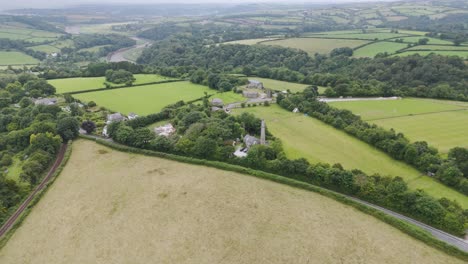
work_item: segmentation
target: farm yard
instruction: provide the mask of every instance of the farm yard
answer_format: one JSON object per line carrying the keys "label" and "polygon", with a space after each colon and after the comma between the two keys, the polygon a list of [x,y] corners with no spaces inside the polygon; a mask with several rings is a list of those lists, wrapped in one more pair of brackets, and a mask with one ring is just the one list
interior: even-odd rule
{"label": "farm yard", "polygon": [[145,115],[158,112],[167,105],[181,100],[188,101],[203,97],[205,91],[209,94],[214,94],[217,92],[205,86],[199,85],[185,81],[183,82],[177,82],[157,84],[133,87],[103,91],[83,93],[74,95],[75,98],[85,102],[94,101],[99,105],[107,108],[113,111],[120,112],[126,114],[133,112],[141,115]]}
{"label": "farm yard", "polygon": [[402,99],[404,100],[372,101],[336,102],[328,103],[335,107],[347,109],[358,115],[363,119],[389,129],[392,128],[397,132],[401,132],[407,136],[411,141],[425,141],[437,148],[443,153],[447,153],[450,149],[458,146],[463,147],[468,147],[468,112],[468,103],[462,102],[449,101],[426,99]]}
{"label": "farm yard", "polygon": [[[306,262],[313,258],[322,262],[334,263],[346,258],[348,262],[391,263],[463,263],[462,261],[438,251],[426,245],[373,217],[318,194],[240,174],[199,166],[190,165],[162,159],[118,152],[89,141],[78,140],[74,142],[72,156],[61,174],[0,252],[0,263],[88,263],[97,261],[101,263],[153,262],[170,263],[253,263],[258,262],[281,263],[290,262],[297,263]],[[201,243],[205,250],[198,250]]]}
{"label": "farm yard", "polygon": [[303,157],[313,163],[322,162],[331,164],[340,163],[345,169],[359,169],[369,174],[378,173],[383,175],[400,176],[408,182],[410,188],[418,189],[422,189],[433,196],[438,197],[445,197],[459,201],[464,208],[468,208],[468,197],[440,183],[429,177],[423,175],[415,169],[402,162],[396,161],[384,153],[365,143],[316,119],[299,114],[295,114],[287,111],[275,105],[268,107],[253,107],[233,110],[237,114],[244,112],[249,112],[254,114],[258,117],[264,119],[270,132],[281,140],[285,151],[288,158],[299,158]]}
{"label": "farm yard", "polygon": [[[105,77],[88,77],[84,78],[75,78],[55,79],[47,81],[56,88],[58,94],[81,91],[100,88],[104,88],[106,81]],[[142,84],[170,80],[174,79],[172,78],[163,76],[155,74],[135,74],[134,76],[136,80],[133,84]],[[110,83],[110,85],[115,86],[121,86],[123,85],[115,84]]]}

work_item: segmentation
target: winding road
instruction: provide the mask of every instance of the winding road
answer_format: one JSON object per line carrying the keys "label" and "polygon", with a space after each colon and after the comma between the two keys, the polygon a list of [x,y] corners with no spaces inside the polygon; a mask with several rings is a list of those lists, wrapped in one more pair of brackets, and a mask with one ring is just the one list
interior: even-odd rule
{"label": "winding road", "polygon": [[52,176],[60,165],[65,155],[68,145],[66,144],[62,144],[56,159],[53,165],[50,169],[46,176],[45,176],[41,182],[27,198],[20,206],[15,212],[5,223],[0,229],[0,238],[7,233],[27,207],[28,207],[31,202],[36,196],[46,185]]}
{"label": "winding road", "polygon": [[152,42],[150,42],[146,40],[135,37],[133,37],[131,38],[137,41],[143,41],[143,43],[142,44],[138,44],[131,47],[125,48],[123,48],[109,54],[108,53],[107,60],[109,62],[119,62],[123,61],[134,62],[124,57],[125,52],[126,52],[133,49],[142,49],[149,45]]}

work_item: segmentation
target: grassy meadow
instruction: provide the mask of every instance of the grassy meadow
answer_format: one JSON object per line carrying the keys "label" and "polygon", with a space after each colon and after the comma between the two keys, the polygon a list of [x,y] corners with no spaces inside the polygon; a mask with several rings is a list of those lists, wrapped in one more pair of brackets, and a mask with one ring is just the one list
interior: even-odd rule
{"label": "grassy meadow", "polygon": [[281,81],[266,78],[252,77],[248,77],[248,79],[253,80],[257,80],[263,83],[263,84],[266,89],[279,90],[277,91],[289,90],[292,92],[300,92],[304,90],[305,88],[309,86],[310,85]]}
{"label": "grassy meadow", "polygon": [[394,53],[399,50],[403,49],[407,47],[407,44],[402,43],[386,42],[377,42],[360,48],[354,51],[353,57],[373,57],[379,53],[383,53],[386,52],[390,54]]}
{"label": "grassy meadow", "polygon": [[29,65],[36,64],[40,61],[24,53],[17,51],[1,51],[0,49],[0,65],[8,66],[9,65]]}
{"label": "grassy meadow", "polygon": [[335,48],[349,47],[353,48],[369,43],[368,41],[358,40],[351,40],[342,39],[308,38],[289,38],[287,39],[278,40],[263,42],[260,44],[269,45],[276,45],[289,48],[293,48],[303,50],[310,54],[310,55],[314,55],[315,53],[326,54],[330,53]]}
{"label": "grassy meadow", "polygon": [[290,158],[299,158],[303,157],[313,163],[322,162],[333,164],[338,163],[342,164],[345,169],[359,169],[369,174],[378,173],[382,175],[400,176],[408,183],[410,188],[417,189],[422,189],[434,197],[445,197],[459,201],[464,208],[468,208],[468,197],[440,183],[429,177],[423,175],[415,169],[404,163],[393,159],[381,151],[359,140],[316,119],[299,114],[292,113],[285,110],[276,105],[268,107],[256,107],[236,109],[234,113],[249,112],[254,114],[258,117],[266,120],[266,124],[271,133],[281,140],[286,154]]}
{"label": "grassy meadow", "polygon": [[[54,86],[57,90],[57,93],[60,94],[79,91],[87,90],[91,89],[104,88],[106,82],[105,77],[89,77],[83,78],[80,77],[76,78],[70,78],[49,80],[48,82]],[[142,84],[167,80],[171,80],[173,78],[165,77],[160,75],[154,74],[135,74],[134,76],[136,80],[133,84]],[[115,84],[109,83],[113,86],[121,86],[124,84]]]}
{"label": "grassy meadow", "polygon": [[94,101],[99,105],[110,109],[113,111],[121,112],[125,114],[132,112],[136,113],[140,115],[145,115],[158,112],[167,105],[182,100],[187,101],[196,99],[204,96],[204,92],[215,95],[216,91],[208,88],[208,87],[187,82],[174,82],[170,83],[166,83],[132,87],[105,91],[92,92],[73,95],[74,97],[85,102]]}
{"label": "grassy meadow", "polygon": [[404,100],[384,101],[365,101],[343,102],[336,102],[330,103],[332,106],[349,110],[356,114],[360,115],[363,119],[389,129],[392,128],[396,131],[404,133],[411,141],[419,141],[423,140],[439,149],[440,152],[446,153],[452,148],[457,146],[468,147],[468,107],[468,103],[427,99],[402,99]]}
{"label": "grassy meadow", "polygon": [[195,166],[157,158],[118,152],[89,141],[78,140],[74,142],[71,158],[61,174],[6,244],[0,251],[0,262],[4,264],[22,263],[161,263],[306,263],[313,259],[321,263],[336,263],[345,259],[350,263],[360,263],[364,258],[366,263],[462,263],[462,261],[438,251],[378,220],[355,209],[315,193],[248,176],[201,166]]}

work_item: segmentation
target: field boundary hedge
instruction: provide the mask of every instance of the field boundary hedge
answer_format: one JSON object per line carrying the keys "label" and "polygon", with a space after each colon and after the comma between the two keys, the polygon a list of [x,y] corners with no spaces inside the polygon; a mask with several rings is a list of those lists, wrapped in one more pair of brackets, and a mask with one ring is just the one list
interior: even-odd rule
{"label": "field boundary hedge", "polygon": [[252,176],[291,186],[297,188],[317,193],[345,204],[353,207],[364,213],[371,215],[380,220],[390,225],[412,237],[419,240],[432,247],[442,251],[445,253],[468,262],[468,253],[437,239],[428,232],[410,223],[398,219],[392,216],[386,214],[378,210],[359,203],[350,199],[342,194],[303,182],[282,176],[252,169],[240,166],[217,161],[211,161],[176,155],[135,148],[96,138],[84,135],[80,135],[81,138],[87,139],[119,151],[130,153],[141,154],[147,156],[157,157],[185,163],[210,167]]}
{"label": "field boundary hedge", "polygon": [[135,87],[142,86],[157,84],[170,83],[174,82],[178,82],[185,81],[182,79],[176,79],[174,80],[168,80],[153,82],[138,84],[127,85],[121,86],[116,86],[108,88],[96,88],[78,91],[74,91],[65,93],[62,94],[70,94],[70,95],[86,93],[91,92],[103,91],[119,89]]}
{"label": "field boundary hedge", "polygon": [[[29,204],[13,225],[5,234],[0,240],[0,249],[3,248],[14,233],[21,225],[25,219],[30,213],[34,207],[48,190],[52,184],[58,177],[67,163],[71,155],[72,151],[72,141],[70,140],[67,144],[67,149],[64,155],[63,159],[60,164],[55,171],[50,179],[38,193],[34,197]],[[47,172],[44,173],[47,174]]]}

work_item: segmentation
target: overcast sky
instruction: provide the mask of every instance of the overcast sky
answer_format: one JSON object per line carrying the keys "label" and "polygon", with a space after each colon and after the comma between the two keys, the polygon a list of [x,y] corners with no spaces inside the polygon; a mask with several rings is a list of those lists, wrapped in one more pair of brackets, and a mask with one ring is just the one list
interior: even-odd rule
{"label": "overcast sky", "polygon": [[82,4],[93,4],[100,3],[98,4],[113,3],[128,3],[133,4],[144,3],[146,4],[151,3],[155,4],[160,3],[232,3],[230,4],[241,3],[266,2],[291,3],[289,2],[304,3],[333,3],[344,2],[383,1],[381,0],[291,0],[234,0],[230,1],[222,0],[1,0],[0,10],[23,8],[57,8]]}

